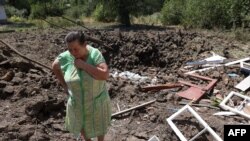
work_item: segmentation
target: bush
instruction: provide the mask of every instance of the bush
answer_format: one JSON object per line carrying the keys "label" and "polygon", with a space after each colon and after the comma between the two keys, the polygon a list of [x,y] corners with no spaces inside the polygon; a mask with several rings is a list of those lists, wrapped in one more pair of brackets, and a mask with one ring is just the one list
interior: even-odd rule
{"label": "bush", "polygon": [[195,27],[207,28],[220,27],[229,27],[230,23],[230,18],[228,13],[227,12],[227,6],[224,0],[216,1],[218,0],[205,0],[207,1],[201,0],[188,0],[186,4],[186,7],[183,14],[184,16],[182,23],[185,25]]}
{"label": "bush", "polygon": [[[11,12],[14,14],[7,15],[10,17],[14,15],[18,15],[20,17],[28,17],[28,16],[30,13],[30,5],[28,1],[29,0],[4,0],[7,2],[3,5],[5,5],[5,8]],[[3,2],[5,1],[3,0],[2,0]],[[0,2],[1,4],[1,0]],[[12,12],[16,12],[14,13]]]}
{"label": "bush", "polygon": [[228,12],[230,16],[231,22],[232,23],[237,27],[241,26],[243,22],[243,21],[248,19],[248,16],[250,16],[250,1],[248,0],[236,0],[238,1],[232,0],[227,0],[229,4],[228,7]]}
{"label": "bush", "polygon": [[23,9],[22,10],[16,9],[16,8],[12,6],[7,5],[5,6],[4,6],[6,13],[7,17],[17,16],[20,17],[24,17],[27,12],[27,10]]}
{"label": "bush", "polygon": [[31,12],[30,16],[32,19],[37,18],[45,18],[46,16],[46,12],[43,6],[39,4],[35,4],[31,6]]}
{"label": "bush", "polygon": [[60,16],[64,14],[64,10],[61,6],[56,3],[38,3],[31,5],[31,12],[30,17],[33,18],[44,18],[48,16]]}
{"label": "bush", "polygon": [[14,23],[19,22],[25,22],[27,20],[21,17],[19,17],[15,15],[13,16],[12,16],[8,19],[12,22],[16,22]]}
{"label": "bush", "polygon": [[85,10],[83,6],[83,5],[79,6],[75,6],[70,8],[65,11],[65,15],[69,17],[71,17],[75,19],[79,19],[78,18],[85,15]]}
{"label": "bush", "polygon": [[230,28],[234,25],[237,27],[241,26],[243,21],[246,19],[247,15],[249,15],[250,11],[250,1],[248,0],[219,0],[221,1],[215,0],[205,0],[207,1],[201,0],[166,0],[162,9],[162,23],[166,25],[167,24],[175,24],[173,25],[180,24],[185,25],[190,27],[209,28],[219,27],[222,28]]}
{"label": "bush", "polygon": [[115,21],[115,19],[117,16],[118,15],[114,12],[110,10],[104,10],[107,8],[103,8],[105,7],[101,4],[98,4],[96,7],[96,8],[93,13],[93,16],[95,20],[105,22],[110,22]]}
{"label": "bush", "polygon": [[48,8],[46,10],[48,11],[46,11],[48,16],[62,16],[64,14],[64,10],[65,10],[62,6],[61,4],[60,6],[60,4],[56,2],[51,2],[53,3],[49,4]]}
{"label": "bush", "polygon": [[183,12],[185,8],[185,1],[187,0],[166,0],[163,7],[161,12],[162,16],[162,23],[165,25],[173,25],[173,24],[175,25],[180,24],[183,18]]}

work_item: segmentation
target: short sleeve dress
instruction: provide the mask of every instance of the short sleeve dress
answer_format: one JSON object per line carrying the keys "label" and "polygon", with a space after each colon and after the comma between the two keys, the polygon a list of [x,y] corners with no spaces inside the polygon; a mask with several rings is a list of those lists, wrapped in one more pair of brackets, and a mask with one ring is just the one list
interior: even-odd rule
{"label": "short sleeve dress", "polygon": [[[61,69],[68,87],[69,95],[66,108],[65,126],[67,130],[77,136],[83,129],[85,134],[86,138],[91,138],[103,135],[107,133],[108,126],[110,125],[111,117],[111,107],[110,98],[107,90],[105,81],[97,80],[84,71],[77,69],[74,65],[74,58],[69,51],[65,51],[57,57],[59,61]],[[101,63],[105,62],[104,58],[99,50],[88,45],[87,47],[89,54],[86,62],[91,65],[95,66]]]}

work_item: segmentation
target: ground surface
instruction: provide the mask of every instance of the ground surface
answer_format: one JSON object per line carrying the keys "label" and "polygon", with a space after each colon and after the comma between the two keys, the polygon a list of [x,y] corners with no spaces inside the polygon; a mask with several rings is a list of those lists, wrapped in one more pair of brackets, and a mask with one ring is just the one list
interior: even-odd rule
{"label": "ground surface", "polygon": [[[157,77],[157,84],[163,84],[169,82],[176,82],[179,80],[186,79],[181,70],[187,61],[192,61],[211,56],[210,50],[232,60],[240,59],[248,56],[250,46],[227,38],[210,34],[205,34],[181,30],[173,28],[138,27],[127,29],[119,29],[114,27],[106,30],[100,30],[99,33],[90,33],[94,36],[103,40],[105,44],[112,49],[92,44],[103,52],[112,73],[125,71],[129,71],[152,78]],[[20,57],[2,44],[0,44],[0,75],[1,79],[0,84],[0,140],[35,140],[39,141],[56,140],[76,140],[63,127],[65,112],[65,105],[66,97],[54,76],[51,72]],[[179,139],[165,120],[184,105],[179,105],[177,101],[184,100],[175,95],[181,89],[175,89],[156,92],[140,92],[139,85],[144,86],[151,83],[151,80],[139,83],[123,79],[110,77],[108,81],[109,92],[112,99],[112,109],[113,113],[118,112],[117,104],[123,110],[157,98],[157,101],[151,105],[123,116],[112,119],[112,123],[107,136],[107,140],[120,141],[139,141],[147,140],[154,135],[158,136],[160,140],[168,141],[174,141]],[[23,32],[18,32],[1,34],[0,38],[17,49],[21,53],[30,58],[49,66],[58,54],[66,49],[64,42],[65,31],[51,28],[44,30],[31,30]],[[207,71],[200,74],[206,76],[218,79],[218,83],[215,87],[222,96],[226,95],[232,90],[237,91],[233,86],[243,80],[245,76],[241,74],[238,67],[228,67]],[[248,123],[248,121],[240,116],[223,117],[213,116],[213,113],[221,110],[202,107],[193,107],[206,122],[223,138],[223,125],[226,124]],[[203,129],[193,117],[188,113],[183,113],[181,116],[177,117],[175,122],[187,138],[190,138]],[[213,140],[209,134],[205,134],[198,139],[203,141],[208,140]],[[240,76],[234,77],[228,76],[229,73],[235,73]],[[201,99],[209,99],[215,95],[206,96]],[[250,95],[248,91],[246,95]]]}

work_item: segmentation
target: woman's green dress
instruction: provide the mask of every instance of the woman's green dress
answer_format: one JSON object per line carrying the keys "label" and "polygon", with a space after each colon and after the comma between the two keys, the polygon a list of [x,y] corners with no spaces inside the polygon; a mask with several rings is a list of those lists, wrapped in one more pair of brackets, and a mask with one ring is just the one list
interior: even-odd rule
{"label": "woman's green dress", "polygon": [[[79,69],[74,66],[74,58],[68,51],[64,51],[66,52],[61,53],[58,57],[60,64],[61,69],[68,87],[69,95],[68,101],[67,103],[66,110],[65,125],[66,129],[75,135],[79,135],[79,133],[83,130],[85,134],[86,138],[91,138],[107,134],[107,129],[110,124],[111,118],[111,111],[110,98],[106,86],[106,82],[95,79],[87,73]],[[89,50],[89,54],[86,62],[91,65],[95,66],[101,63],[105,62],[104,58],[99,50],[88,45],[87,48]]]}

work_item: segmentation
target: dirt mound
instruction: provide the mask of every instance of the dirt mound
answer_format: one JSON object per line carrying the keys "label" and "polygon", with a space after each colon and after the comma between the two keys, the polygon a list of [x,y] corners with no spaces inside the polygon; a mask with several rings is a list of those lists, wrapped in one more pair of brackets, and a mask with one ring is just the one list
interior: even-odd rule
{"label": "dirt mound", "polygon": [[[4,46],[1,45],[0,56],[1,60],[0,89],[1,110],[0,123],[1,135],[0,139],[3,140],[45,140],[54,139],[47,135],[49,132],[54,133],[50,130],[57,130],[62,132],[65,132],[63,128],[60,124],[65,114],[64,111],[65,108],[64,103],[65,98],[63,94],[59,95],[54,95],[57,93],[62,93],[58,91],[57,84],[52,73],[46,73],[46,70],[27,61],[21,58]],[[47,122],[50,120],[53,119],[51,122]],[[56,126],[55,128],[52,126]]]}
{"label": "dirt mound", "polygon": [[[1,108],[0,117],[0,140],[75,140],[63,127],[65,112],[65,105],[66,97],[52,73],[20,57],[1,44],[0,57],[0,104]],[[233,52],[237,51],[246,52],[237,43],[223,39],[214,35],[206,35],[194,32],[172,29],[162,29],[136,30],[102,30],[94,36],[101,39],[111,49],[91,43],[94,47],[98,47],[103,53],[112,73],[125,71],[129,71],[152,78],[156,76],[158,84],[163,84],[167,82],[176,82],[181,79],[186,79],[181,70],[186,62],[202,59],[211,55],[210,51],[214,51],[222,56],[232,59],[237,57]],[[177,104],[178,98],[176,94],[180,89],[165,90],[157,92],[141,92],[139,88],[152,82],[147,81],[140,84],[132,81],[119,78],[110,77],[108,81],[109,92],[112,99],[112,109],[113,113],[118,112],[118,107],[122,110],[147,102],[153,99],[157,100],[154,104],[138,110],[126,114],[122,117],[112,118],[112,125],[108,133],[107,140],[119,141],[148,140],[151,136],[156,135],[162,140],[178,140],[178,138],[166,122],[166,118],[171,115],[183,106]],[[49,66],[57,55],[66,49],[64,42],[65,31],[59,30],[49,29],[47,30],[34,30],[25,32],[11,33],[5,34],[1,39],[12,45],[23,54],[28,57]],[[200,74],[218,79],[216,87],[223,96],[232,90],[236,90],[232,87],[245,77],[238,68],[220,68],[200,73]],[[208,124],[222,137],[223,133],[223,125],[227,123],[247,123],[247,121],[239,116],[231,117],[216,117],[211,115],[219,110],[201,107],[195,109]],[[184,131],[192,131],[185,136],[192,137],[197,131],[194,126],[189,126],[190,118],[188,114],[184,114],[183,118],[178,119],[179,127]],[[212,138],[205,134],[200,140],[208,140]],[[231,72],[240,75],[236,77],[228,76]]]}

